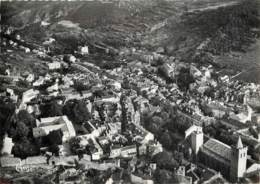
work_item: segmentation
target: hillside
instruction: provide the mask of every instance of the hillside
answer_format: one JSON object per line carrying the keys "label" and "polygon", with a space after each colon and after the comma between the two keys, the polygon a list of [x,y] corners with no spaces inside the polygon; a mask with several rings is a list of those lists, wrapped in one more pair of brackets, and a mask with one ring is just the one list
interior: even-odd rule
{"label": "hillside", "polygon": [[[116,55],[121,49],[134,47],[140,49],[148,51],[156,51],[159,47],[164,48],[165,54],[174,56],[185,62],[194,62],[204,64],[211,64],[220,69],[227,68],[221,72],[234,74],[241,71],[241,67],[247,69],[260,65],[256,57],[251,57],[247,55],[248,51],[252,56],[257,54],[260,48],[255,44],[259,37],[259,0],[243,1],[245,0],[231,1],[211,1],[207,0],[193,1],[188,0],[182,1],[159,0],[139,1],[107,2],[108,3],[95,2],[68,2],[64,3],[50,2],[34,2],[22,3],[18,2],[12,3],[4,2],[1,6],[1,13],[2,15],[1,24],[14,26],[16,30],[26,41],[40,45],[47,39],[52,37],[56,39],[56,43],[49,48],[54,54],[73,53],[76,47],[80,45],[88,44],[93,55],[100,54],[95,48],[95,44],[113,48]],[[118,60],[118,56],[108,56],[102,54],[98,60]],[[68,21],[76,26],[69,28],[61,24],[62,21]],[[237,58],[245,58],[250,57],[250,64]],[[42,21],[46,22],[51,25],[45,27],[41,26]],[[96,56],[91,56],[90,60],[95,60]]]}

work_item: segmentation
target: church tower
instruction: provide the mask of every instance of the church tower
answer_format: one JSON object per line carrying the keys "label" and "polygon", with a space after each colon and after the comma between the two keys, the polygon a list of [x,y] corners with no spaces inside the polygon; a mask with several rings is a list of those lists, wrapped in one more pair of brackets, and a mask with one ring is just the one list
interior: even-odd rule
{"label": "church tower", "polygon": [[236,146],[233,146],[231,150],[231,157],[230,174],[230,180],[233,182],[237,182],[239,178],[243,177],[244,174],[246,170],[247,158],[247,152],[248,148],[243,146],[242,142],[240,137],[239,136]]}
{"label": "church tower", "polygon": [[191,137],[191,146],[194,154],[197,155],[201,146],[203,145],[203,139],[204,141],[203,137],[204,137],[203,133],[201,129],[197,129],[196,131],[192,132]]}

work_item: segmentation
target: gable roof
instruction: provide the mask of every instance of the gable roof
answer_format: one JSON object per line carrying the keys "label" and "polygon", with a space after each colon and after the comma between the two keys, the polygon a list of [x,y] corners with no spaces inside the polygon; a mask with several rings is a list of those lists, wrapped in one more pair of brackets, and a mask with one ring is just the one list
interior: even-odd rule
{"label": "gable roof", "polygon": [[231,147],[215,139],[212,138],[210,139],[204,144],[202,148],[204,149],[201,151],[207,151],[207,152],[212,154],[212,156],[216,156],[221,158],[227,161],[230,161],[231,157]]}

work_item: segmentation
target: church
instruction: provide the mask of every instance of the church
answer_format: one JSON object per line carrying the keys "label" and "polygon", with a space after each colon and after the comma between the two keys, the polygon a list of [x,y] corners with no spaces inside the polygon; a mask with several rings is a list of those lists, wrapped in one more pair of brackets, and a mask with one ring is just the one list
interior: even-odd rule
{"label": "church", "polygon": [[196,156],[198,161],[208,167],[220,172],[224,176],[229,179],[233,182],[237,182],[243,176],[246,171],[247,159],[247,151],[248,149],[245,145],[244,147],[240,137],[238,139],[236,145],[232,146],[227,145],[213,138],[209,138],[204,144],[204,137],[203,132],[199,130],[200,131],[194,131],[191,135],[191,146],[193,151]]}

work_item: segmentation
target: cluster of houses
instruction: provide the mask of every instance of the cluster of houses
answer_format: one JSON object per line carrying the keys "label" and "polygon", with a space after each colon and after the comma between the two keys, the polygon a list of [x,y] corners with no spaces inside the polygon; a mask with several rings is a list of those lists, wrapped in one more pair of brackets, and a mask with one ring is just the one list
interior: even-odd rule
{"label": "cluster of houses", "polygon": [[[20,95],[16,94],[13,89],[9,88],[0,96],[7,96],[17,104],[16,114],[23,109],[37,117],[41,116],[40,106],[43,101],[56,101],[60,106],[71,100],[83,101],[91,117],[78,124],[65,115],[37,119],[32,132],[35,139],[47,136],[53,131],[60,130],[62,134],[62,142],[59,146],[59,156],[54,156],[43,146],[40,155],[20,159],[11,155],[13,144],[12,139],[7,136],[4,138],[1,153],[0,163],[2,168],[15,167],[22,173],[22,167],[36,167],[75,166],[78,162],[86,168],[93,168],[99,170],[105,170],[112,167],[121,167],[120,160],[129,159],[134,163],[133,172],[137,168],[135,159],[140,156],[151,157],[163,151],[163,147],[156,139],[154,135],[142,126],[142,114],[149,112],[156,112],[160,107],[162,103],[167,102],[178,107],[178,114],[190,119],[194,123],[185,132],[185,137],[179,152],[188,152],[192,159],[184,158],[181,165],[174,171],[176,178],[180,181],[186,183],[198,183],[202,181],[200,175],[209,175],[204,178],[204,183],[213,183],[220,180],[226,182],[222,176],[233,182],[241,181],[250,183],[252,178],[258,174],[260,166],[251,156],[247,150],[260,150],[260,101],[260,85],[243,83],[233,81],[227,76],[216,78],[213,66],[199,67],[194,64],[189,65],[178,61],[176,58],[165,56],[159,53],[146,54],[132,49],[129,53],[135,60],[124,66],[105,71],[91,63],[79,61],[75,56],[71,55],[53,57],[52,62],[45,62],[49,72],[41,76],[37,76],[31,73],[24,74],[24,78],[31,86]],[[207,128],[218,123],[224,126],[236,144],[229,145],[205,133]],[[181,92],[177,79],[182,68],[187,69],[194,80],[189,86],[188,92]],[[147,179],[131,174],[128,179],[135,183],[153,183],[153,179]],[[122,180],[123,175],[122,170],[117,175],[113,174],[106,182],[107,184]],[[80,175],[79,171],[71,169],[66,169],[61,177]],[[156,171],[156,163],[152,162],[139,167],[148,169],[150,173]],[[78,147],[76,151],[84,154],[78,154],[73,153],[70,143],[73,139],[77,140]],[[81,46],[76,53],[83,55],[89,55],[89,47]],[[31,51],[43,58],[48,53],[40,49]],[[42,44],[46,46],[55,43],[55,39],[49,38]],[[176,82],[168,83],[158,72]],[[72,67],[72,71],[64,74],[61,69]],[[13,30],[7,29],[5,34],[11,35]],[[78,84],[85,88],[80,90],[75,89]],[[117,163],[102,163],[109,160],[117,161]],[[32,52],[22,45],[21,48],[28,52]],[[16,35],[16,40],[21,40],[20,36]],[[5,73],[10,76],[9,69]],[[160,61],[165,61],[158,67]]]}

